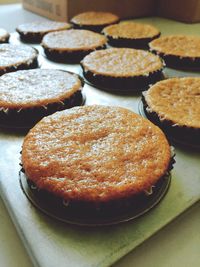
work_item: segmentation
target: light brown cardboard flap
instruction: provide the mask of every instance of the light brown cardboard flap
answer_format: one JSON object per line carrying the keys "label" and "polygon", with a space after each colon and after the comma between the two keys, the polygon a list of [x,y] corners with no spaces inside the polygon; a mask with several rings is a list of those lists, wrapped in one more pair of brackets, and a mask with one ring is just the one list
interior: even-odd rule
{"label": "light brown cardboard flap", "polygon": [[68,21],[75,15],[82,12],[94,10],[95,11],[109,11],[115,13],[121,17],[122,19],[127,18],[131,18],[149,16],[156,15],[161,16],[178,20],[186,22],[196,22],[200,21],[200,0],[22,0],[24,8],[54,20],[64,21]]}
{"label": "light brown cardboard flap", "polygon": [[154,14],[154,0],[23,0],[23,4],[24,8],[39,14],[55,20],[66,21],[75,15],[82,12],[94,10],[95,11],[107,11],[115,13],[122,18],[128,18],[144,16],[149,16]]}
{"label": "light brown cardboard flap", "polygon": [[61,21],[66,21],[67,13],[67,0],[55,0],[57,1],[49,0],[23,0],[23,7],[28,10],[36,13],[42,16],[44,16],[51,19]]}

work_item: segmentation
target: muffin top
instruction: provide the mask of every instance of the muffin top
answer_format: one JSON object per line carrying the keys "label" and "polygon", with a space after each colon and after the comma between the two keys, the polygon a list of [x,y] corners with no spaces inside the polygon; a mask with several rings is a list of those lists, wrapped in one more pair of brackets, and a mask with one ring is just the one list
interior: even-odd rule
{"label": "muffin top", "polygon": [[52,31],[65,30],[70,28],[71,26],[70,24],[63,22],[50,21],[46,21],[42,22],[37,21],[35,22],[27,23],[19,25],[16,29],[17,31],[22,32],[25,34],[28,33],[39,33],[44,34]]}
{"label": "muffin top", "polygon": [[7,67],[13,66],[17,66],[23,64],[30,64],[37,58],[38,52],[33,48],[29,46],[25,45],[21,45],[5,44],[0,44],[0,69],[3,69]]}
{"label": "muffin top", "polygon": [[150,112],[156,112],[161,120],[167,120],[171,121],[174,125],[191,127],[200,128],[200,78],[194,77],[189,77],[185,78],[173,78],[161,81],[152,86],[149,90],[144,93],[145,100],[149,108]]}
{"label": "muffin top", "polygon": [[73,23],[80,25],[94,25],[94,26],[110,24],[115,23],[119,20],[119,17],[116,15],[112,13],[106,12],[100,12],[88,11],[90,12],[85,12],[77,15],[72,18],[71,21]]}
{"label": "muffin top", "polygon": [[168,55],[171,55],[183,57],[191,57],[195,58],[196,57],[200,57],[200,37],[196,36],[176,35],[171,35],[169,36],[163,36],[154,40],[149,44],[150,48],[150,49],[155,51],[159,54],[160,53]]}
{"label": "muffin top", "polygon": [[160,70],[163,68],[163,63],[159,57],[151,53],[146,51],[127,48],[110,48],[110,49],[95,51],[91,53],[84,58],[81,63],[85,71],[90,71],[96,74],[115,77],[121,77],[140,76],[140,75],[144,76],[148,76],[152,72]]}
{"label": "muffin top", "polygon": [[57,113],[44,118],[33,128],[29,132],[24,141],[22,151],[22,161],[23,167],[28,178],[36,184],[38,188],[44,189],[66,200],[76,200],[97,202],[101,202],[129,197],[148,189],[160,179],[166,172],[168,168],[170,160],[170,148],[165,136],[161,130],[149,121],[138,115],[126,109],[119,107],[112,107],[95,105],[91,106],[77,107]]}
{"label": "muffin top", "polygon": [[81,82],[76,74],[72,74],[64,71],[52,69],[33,69],[31,70],[25,70],[8,73],[0,77],[0,107],[3,108],[20,109],[28,107],[28,108],[46,105],[50,103],[58,102],[64,100],[72,95],[77,91],[81,89]]}
{"label": "muffin top", "polygon": [[0,42],[2,42],[6,41],[9,37],[9,33],[4,29],[0,28]]}
{"label": "muffin top", "polygon": [[122,23],[116,24],[108,26],[103,29],[103,33],[107,36],[111,36],[113,38],[124,38],[133,39],[148,38],[152,38],[159,35],[160,33],[158,29],[153,26],[146,24],[137,23],[131,22],[124,22]]}
{"label": "muffin top", "polygon": [[96,47],[100,47],[106,44],[107,41],[105,36],[102,35],[91,31],[85,30],[75,30],[74,29],[70,30],[57,32],[53,32],[46,35],[44,37],[42,41],[42,46],[48,48],[53,49],[66,50],[70,50],[74,51],[79,50],[84,50],[95,49]]}

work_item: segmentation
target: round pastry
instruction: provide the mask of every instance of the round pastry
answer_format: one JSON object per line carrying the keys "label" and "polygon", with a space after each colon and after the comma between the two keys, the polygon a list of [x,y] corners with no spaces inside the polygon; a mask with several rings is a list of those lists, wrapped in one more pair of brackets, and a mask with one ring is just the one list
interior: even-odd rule
{"label": "round pastry", "polygon": [[24,70],[6,74],[0,77],[0,86],[1,90],[0,97],[0,120],[3,125],[16,126],[21,126],[31,125],[47,115],[51,114],[56,111],[61,110],[82,104],[82,96],[81,91],[82,87],[82,83],[78,76],[74,74],[59,70],[51,69],[35,69],[33,70]]}
{"label": "round pastry", "polygon": [[22,152],[22,166],[28,180],[39,189],[38,193],[49,192],[50,196],[60,198],[71,206],[78,203],[84,207],[88,205],[91,207],[99,207],[104,204],[108,205],[116,201],[121,202],[129,200],[147,191],[165,176],[170,168],[171,156],[170,147],[166,138],[162,131],[156,126],[149,121],[138,115],[124,108],[93,105],[93,106],[76,107],[66,111],[58,112],[50,116],[43,118],[35,127],[30,130],[23,143]]}
{"label": "round pastry", "polygon": [[196,36],[176,35],[172,35],[170,36],[164,36],[154,40],[153,41],[149,43],[150,51],[154,52],[163,58],[166,64],[166,66],[183,69],[182,68],[190,69],[188,68],[199,68],[200,66],[200,37]]}
{"label": "round pastry", "polygon": [[149,52],[141,50],[137,50],[128,48],[109,48],[111,49],[102,50],[93,52],[88,55],[81,61],[81,65],[83,69],[83,73],[86,79],[92,83],[96,85],[110,90],[114,89],[121,89],[125,92],[132,89],[143,90],[150,84],[154,83],[162,78],[162,74],[163,64],[162,60],[157,56]]}
{"label": "round pastry", "polygon": [[119,21],[119,17],[116,15],[112,13],[106,12],[102,12],[88,11],[90,12],[85,12],[77,15],[72,18],[71,21],[71,22],[74,27],[75,28],[82,29],[93,30],[91,31],[101,32],[102,29],[107,26],[118,22]]}
{"label": "round pastry", "polygon": [[103,32],[108,39],[108,43],[112,46],[119,47],[139,48],[143,49],[144,48],[148,48],[148,43],[154,39],[159,37],[160,35],[160,31],[156,28],[153,26],[146,24],[137,23],[131,22],[123,22],[125,23],[121,23],[108,26],[104,28],[102,32]]}
{"label": "round pastry", "polygon": [[21,37],[22,41],[31,42],[40,42],[45,34],[49,33],[50,32],[64,30],[71,28],[71,25],[67,23],[63,22],[49,21],[45,21],[41,22],[37,21],[39,22],[34,22],[22,24],[17,27],[16,30],[20,35],[20,39]]}
{"label": "round pastry", "polygon": [[4,74],[5,73],[14,71],[18,70],[36,68],[38,67],[38,63],[37,58],[38,54],[37,50],[31,47],[24,45],[3,44],[0,44],[0,75]]}
{"label": "round pastry", "polygon": [[148,91],[144,92],[144,99],[143,97],[145,112],[147,117],[160,126],[164,130],[178,140],[183,140],[189,143],[195,143],[200,145],[200,112],[200,78],[190,77],[185,78],[173,78],[161,81],[152,86]]}
{"label": "round pastry", "polygon": [[49,59],[57,61],[79,61],[86,55],[95,50],[106,48],[105,47],[107,41],[106,37],[100,34],[91,31],[85,30],[76,30],[72,29],[72,30],[63,31],[50,33],[44,36],[42,43],[45,53]]}
{"label": "round pastry", "polygon": [[9,39],[10,35],[5,29],[0,28],[0,43],[7,43]]}

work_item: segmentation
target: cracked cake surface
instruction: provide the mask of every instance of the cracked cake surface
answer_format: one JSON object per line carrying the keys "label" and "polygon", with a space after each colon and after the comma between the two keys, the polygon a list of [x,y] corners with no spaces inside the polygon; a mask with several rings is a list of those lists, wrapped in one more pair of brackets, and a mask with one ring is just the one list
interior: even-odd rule
{"label": "cracked cake surface", "polygon": [[84,68],[85,72],[90,71],[95,74],[98,74],[107,76],[120,77],[143,76],[147,76],[153,72],[160,71],[163,67],[163,63],[161,59],[157,56],[149,52],[141,50],[126,48],[108,48],[110,49],[95,51],[91,53],[84,58],[81,63]]}
{"label": "cracked cake surface", "polygon": [[81,25],[101,25],[114,23],[118,21],[119,19],[120,18],[116,15],[108,12],[100,12],[91,11],[87,12],[81,13],[75,16],[71,19],[71,22],[74,23]]}
{"label": "cracked cake surface", "polygon": [[56,32],[49,33],[45,35],[42,41],[42,46],[48,49],[56,49],[62,52],[63,51],[71,51],[88,50],[97,48],[105,45],[107,41],[106,37],[100,34],[90,31],[86,30],[82,30],[72,29],[71,30]]}
{"label": "cracked cake surface", "polygon": [[30,130],[23,143],[22,154],[22,164],[28,179],[35,183],[38,188],[47,190],[53,194],[67,200],[73,200],[99,202],[104,202],[129,197],[147,190],[159,180],[167,171],[171,159],[170,147],[166,138],[162,131],[156,126],[149,121],[129,110],[119,107],[95,106],[76,107],[65,111],[54,113],[53,115],[43,118],[35,127]]}
{"label": "cracked cake surface", "polygon": [[159,35],[160,31],[158,29],[151,25],[139,23],[129,22],[125,22],[121,23],[108,26],[107,27],[103,29],[103,33],[108,36],[110,36],[113,38],[128,38],[132,39],[143,38],[148,38],[153,37]]}
{"label": "cracked cake surface", "polygon": [[0,107],[6,109],[6,108],[13,109],[18,109],[36,107],[46,105],[52,103],[58,102],[64,100],[68,98],[81,89],[81,82],[77,75],[66,72],[60,70],[50,69],[33,69],[31,70],[23,70],[5,74],[0,77]]}
{"label": "cracked cake surface", "polygon": [[19,65],[24,64],[30,65],[33,61],[37,59],[38,52],[33,48],[29,46],[25,45],[21,45],[5,44],[0,44],[0,70],[9,67],[16,67],[16,69]]}
{"label": "cracked cake surface", "polygon": [[157,52],[157,53],[161,53],[165,55],[172,55],[182,57],[189,57],[193,58],[200,57],[200,38],[199,36],[181,35],[170,35],[168,36],[163,36],[156,39],[152,41],[149,45],[151,50],[153,50]]}
{"label": "cracked cake surface", "polygon": [[183,78],[173,78],[161,81],[152,86],[149,90],[144,93],[145,100],[147,104],[149,112],[155,112],[162,120],[166,120],[171,121],[172,124],[179,126],[184,126],[196,128],[200,128],[200,78],[196,77],[187,77]]}
{"label": "cracked cake surface", "polygon": [[35,21],[37,22],[33,22],[22,24],[20,24],[17,28],[18,31],[24,33],[24,34],[29,33],[44,33],[44,34],[52,31],[65,30],[70,28],[71,27],[70,24],[63,22],[49,21],[39,22]]}

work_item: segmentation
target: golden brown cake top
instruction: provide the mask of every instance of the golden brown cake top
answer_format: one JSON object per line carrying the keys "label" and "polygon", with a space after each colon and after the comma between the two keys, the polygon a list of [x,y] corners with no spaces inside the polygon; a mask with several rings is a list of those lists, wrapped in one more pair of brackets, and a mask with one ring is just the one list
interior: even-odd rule
{"label": "golden brown cake top", "polygon": [[149,90],[144,93],[146,102],[149,107],[149,111],[153,111],[157,113],[161,120],[170,120],[174,125],[191,127],[200,128],[200,78],[188,77],[186,78],[173,78],[161,81],[152,86]]}
{"label": "golden brown cake top", "polygon": [[85,71],[90,71],[96,74],[115,77],[123,77],[138,76],[142,75],[143,76],[147,76],[151,73],[162,69],[163,67],[163,63],[159,57],[151,53],[146,51],[127,48],[110,48],[110,49],[95,51],[86,56],[82,61],[82,65]]}
{"label": "golden brown cake top", "polygon": [[0,44],[0,69],[3,69],[7,67],[13,66],[17,66],[22,64],[23,63],[29,65],[37,58],[38,52],[33,48],[26,45],[22,45],[4,44]]}
{"label": "golden brown cake top", "polygon": [[103,29],[103,33],[107,36],[111,36],[113,38],[128,38],[133,39],[148,38],[152,38],[160,34],[159,30],[153,26],[151,25],[138,23],[130,22],[125,22],[121,23],[108,26]]}
{"label": "golden brown cake top", "polygon": [[183,57],[191,57],[193,58],[200,57],[200,37],[196,36],[182,35],[171,35],[169,36],[163,36],[159,38],[152,41],[149,45],[151,50],[154,50],[158,52],[158,53],[162,53],[167,55],[171,55]]}
{"label": "golden brown cake top", "polygon": [[77,15],[72,18],[71,21],[73,23],[81,25],[95,25],[93,26],[104,25],[114,23],[116,23],[119,19],[120,18],[116,15],[112,13],[106,12],[102,12],[88,11],[90,12],[85,12]]}
{"label": "golden brown cake top", "polygon": [[58,49],[62,51],[69,50],[85,50],[94,49],[101,46],[105,45],[107,41],[105,36],[102,35],[91,31],[85,30],[76,30],[72,29],[72,30],[48,33],[49,34],[45,35],[42,41],[42,46],[52,49]]}
{"label": "golden brown cake top", "polygon": [[24,34],[29,33],[45,33],[53,31],[66,30],[70,28],[71,26],[70,24],[65,22],[47,21],[42,22],[36,21],[34,22],[22,24],[17,27],[17,29],[19,32],[23,32]]}
{"label": "golden brown cake top", "polygon": [[76,74],[73,74],[59,70],[51,69],[34,69],[30,70],[25,70],[8,73],[0,77],[0,108],[22,109],[28,107],[28,108],[48,105],[46,104],[62,101],[68,98],[72,95],[77,91],[81,89],[81,82]]}
{"label": "golden brown cake top", "polygon": [[95,106],[76,107],[62,112],[58,112],[41,120],[35,127],[30,130],[24,141],[22,151],[22,159],[23,167],[27,176],[39,187],[47,190],[67,200],[80,200],[100,202],[129,197],[148,189],[160,179],[167,171],[170,160],[170,148],[165,136],[161,130],[149,121],[129,110],[119,107]]}
{"label": "golden brown cake top", "polygon": [[4,29],[0,28],[0,42],[2,42],[6,41],[9,37],[9,33]]}

